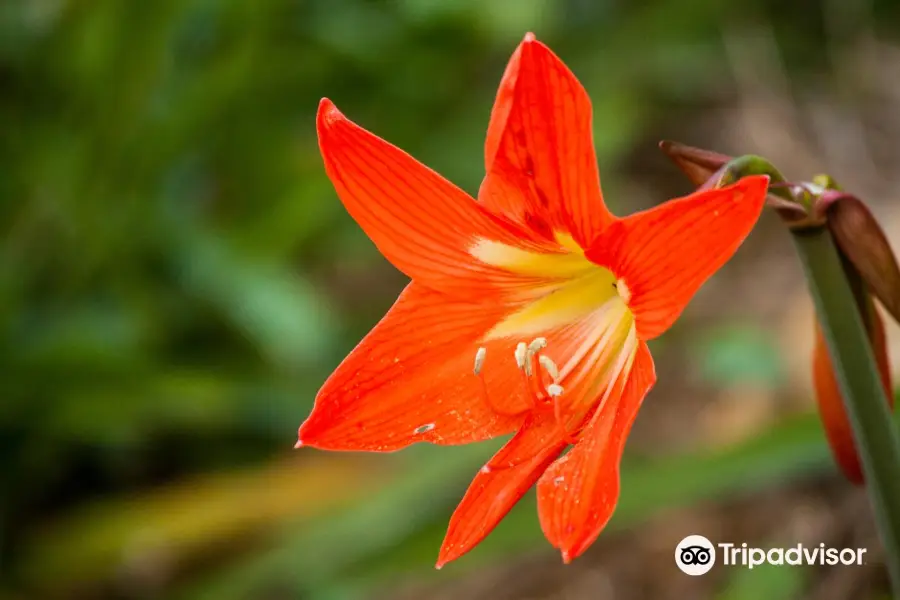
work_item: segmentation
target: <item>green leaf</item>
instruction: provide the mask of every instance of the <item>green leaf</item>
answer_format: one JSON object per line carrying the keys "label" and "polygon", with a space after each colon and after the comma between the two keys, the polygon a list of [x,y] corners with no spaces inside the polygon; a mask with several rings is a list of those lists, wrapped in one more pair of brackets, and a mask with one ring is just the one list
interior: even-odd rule
{"label": "green leaf", "polygon": [[210,236],[195,235],[180,255],[183,284],[194,293],[217,306],[262,349],[270,359],[281,365],[294,366],[306,363],[318,363],[328,355],[330,342],[335,339],[335,319],[327,304],[312,285],[277,265],[250,261],[234,252],[222,241]]}

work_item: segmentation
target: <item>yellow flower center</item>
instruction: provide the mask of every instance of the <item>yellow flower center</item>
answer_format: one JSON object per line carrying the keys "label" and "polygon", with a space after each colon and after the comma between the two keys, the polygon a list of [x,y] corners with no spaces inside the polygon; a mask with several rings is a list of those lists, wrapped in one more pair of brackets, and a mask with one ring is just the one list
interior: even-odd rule
{"label": "yellow flower center", "polygon": [[523,281],[533,280],[534,284],[523,291],[524,301],[520,307],[494,326],[484,337],[482,342],[502,338],[527,339],[542,335],[552,336],[553,332],[564,332],[545,355],[559,372],[552,380],[559,386],[546,395],[555,397],[570,389],[580,389],[579,397],[566,399],[567,412],[573,412],[581,416],[596,399],[600,406],[629,372],[638,346],[634,318],[628,304],[631,298],[631,291],[624,280],[617,280],[612,272],[589,261],[581,248],[569,235],[556,233],[559,251],[551,253],[526,250],[487,240],[481,240],[471,248],[472,255],[482,261],[522,276]]}
{"label": "yellow flower center", "polygon": [[471,249],[471,254],[483,262],[534,280],[534,285],[523,293],[528,299],[523,307],[499,323],[485,336],[485,340],[507,337],[527,337],[579,321],[602,309],[611,318],[633,320],[627,304],[631,295],[625,281],[616,279],[612,272],[591,262],[585,256],[583,250],[569,234],[556,233],[556,240],[559,245],[559,252],[550,253],[531,251],[488,240],[479,240]]}

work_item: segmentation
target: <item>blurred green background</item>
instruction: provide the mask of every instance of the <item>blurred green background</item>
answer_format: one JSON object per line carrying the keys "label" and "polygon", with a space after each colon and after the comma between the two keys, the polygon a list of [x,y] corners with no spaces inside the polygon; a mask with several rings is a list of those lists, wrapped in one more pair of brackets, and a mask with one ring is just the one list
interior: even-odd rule
{"label": "blurred green background", "polygon": [[[801,91],[789,109],[809,136],[824,131],[808,97],[857,117],[877,169],[897,158],[896,138],[877,116],[896,113],[900,3],[882,0],[857,5],[836,0],[0,0],[0,598],[598,598],[603,584],[562,595],[568,575],[543,541],[530,498],[474,553],[439,573],[432,569],[445,524],[469,479],[496,446],[493,442],[465,448],[416,447],[390,456],[292,452],[297,425],[306,417],[319,384],[392,303],[405,280],[384,261],[341,207],[320,165],[313,116],[320,96],[330,96],[348,116],[409,152],[474,194],[482,177],[482,143],[493,95],[507,59],[526,30],[548,43],[585,83],[595,105],[595,136],[606,196],[616,212],[629,212],[690,190],[653,146],[661,137],[735,152],[769,150],[800,167],[854,177],[831,149],[853,147],[855,132],[834,128],[826,109],[824,136],[806,140],[812,165],[791,150],[795,140],[769,118],[785,108],[780,83]],[[712,292],[657,346],[661,382],[638,426],[625,474],[623,499],[610,533],[583,565],[601,564],[604,544],[628,543],[627,534],[676,509],[714,505],[800,484],[804,500],[829,502],[848,493],[835,475],[804,388],[805,353],[759,329],[783,313],[790,297],[806,306],[778,223],[768,223],[718,281],[752,291],[773,286],[759,307],[712,283]],[[680,597],[813,597],[820,575],[799,569],[717,579]],[[536,560],[546,591],[516,592],[495,569]],[[751,417],[749,426],[696,425],[711,403]],[[661,542],[660,581],[677,578],[670,551],[683,535],[678,528]],[[501,577],[488,589],[453,586]],[[868,138],[866,120],[877,120],[882,137]]]}

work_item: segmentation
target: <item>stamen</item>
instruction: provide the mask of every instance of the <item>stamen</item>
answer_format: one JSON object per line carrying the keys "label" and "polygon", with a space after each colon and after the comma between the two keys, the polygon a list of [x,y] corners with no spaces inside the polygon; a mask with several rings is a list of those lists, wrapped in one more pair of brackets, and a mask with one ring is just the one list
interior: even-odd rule
{"label": "stamen", "polygon": [[533,340],[528,346],[529,353],[534,354],[547,347],[547,339],[543,337],[538,337]]}
{"label": "stamen", "polygon": [[562,386],[554,382],[547,387],[547,393],[552,398],[553,402],[554,419],[563,435],[563,438],[568,444],[573,445],[579,440],[569,432],[566,426],[562,415],[561,400],[561,396],[564,390]]}
{"label": "stamen", "polygon": [[[544,368],[554,381],[558,381],[559,377],[559,370],[557,366],[553,360],[548,357],[544,355],[539,355],[539,364]],[[549,393],[549,387],[548,390]]]}
{"label": "stamen", "polygon": [[516,347],[514,354],[517,365],[519,369],[525,368],[526,361],[527,347],[524,342],[520,342]]}
{"label": "stamen", "polygon": [[[491,401],[485,377],[483,373],[483,368],[486,356],[486,347],[479,347],[476,353],[473,370],[474,374],[479,380],[479,390],[483,401],[490,409],[496,413],[506,415],[516,414],[518,413],[506,410],[496,405]],[[520,344],[524,355],[526,348],[524,343]],[[518,363],[518,347],[516,354]]]}
{"label": "stamen", "polygon": [[483,367],[486,356],[486,347],[479,347],[476,353],[474,365],[474,375],[480,375]]}
{"label": "stamen", "polygon": [[517,366],[522,372],[523,383],[531,398],[532,406],[535,407],[540,403],[540,395],[544,392],[539,376],[536,382],[532,380],[535,367],[535,353],[546,347],[547,343],[546,338],[537,338],[527,345],[523,342],[519,342],[516,347],[514,354]]}
{"label": "stamen", "polygon": [[[533,360],[534,356],[547,346],[547,338],[539,337],[533,340],[527,347],[524,359],[524,366],[525,374],[529,377],[531,377],[533,373]],[[521,342],[519,346],[523,345]]]}
{"label": "stamen", "polygon": [[532,403],[532,407],[537,407],[540,401],[538,394],[533,387],[531,375],[532,371],[530,367],[530,359],[526,364],[526,368],[522,372],[523,383],[530,396]]}

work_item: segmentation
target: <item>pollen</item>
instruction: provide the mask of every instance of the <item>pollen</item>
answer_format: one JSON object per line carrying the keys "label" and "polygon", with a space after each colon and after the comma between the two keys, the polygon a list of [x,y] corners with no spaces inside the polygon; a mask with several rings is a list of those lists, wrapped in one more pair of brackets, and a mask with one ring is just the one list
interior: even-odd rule
{"label": "pollen", "polygon": [[556,383],[551,383],[547,388],[547,394],[551,397],[555,398],[561,396],[564,390],[562,386]]}

